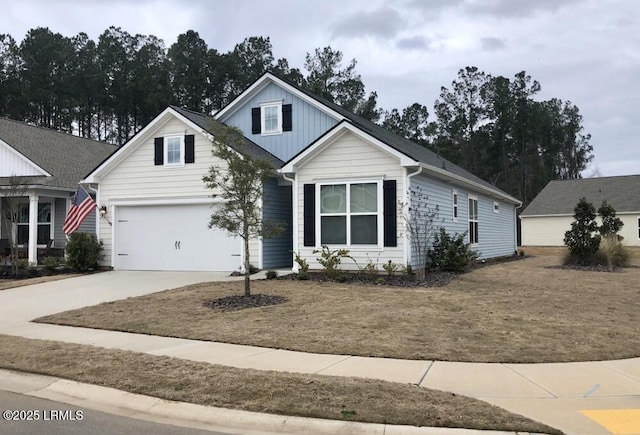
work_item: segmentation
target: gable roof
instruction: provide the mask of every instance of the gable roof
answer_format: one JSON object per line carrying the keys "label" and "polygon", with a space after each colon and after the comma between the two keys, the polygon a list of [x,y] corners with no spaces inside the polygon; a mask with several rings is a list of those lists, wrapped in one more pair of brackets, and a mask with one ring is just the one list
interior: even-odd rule
{"label": "gable roof", "polygon": [[568,180],[551,180],[522,213],[521,216],[568,215],[573,215],[575,206],[583,196],[597,208],[605,200],[614,207],[617,213],[626,213],[635,212],[640,213],[640,175],[631,175],[627,176],[604,177]]}
{"label": "gable roof", "polygon": [[[271,73],[267,72],[262,76],[227,106],[215,115],[215,119],[224,119],[235,111],[258,92],[272,82],[282,87],[333,117],[339,122],[344,121],[348,122],[372,137],[397,151],[445,176],[449,175],[453,179],[469,181],[473,185],[483,190],[487,190],[518,204],[522,202],[488,182],[442,157],[425,147],[409,140],[386,129],[375,123],[353,113],[330,101]],[[291,162],[304,152],[304,150],[287,162]],[[321,141],[322,136],[315,141]]]}
{"label": "gable roof", "polygon": [[[0,118],[0,140],[38,167],[50,175],[19,177],[28,184],[58,188],[75,189],[78,183],[84,176],[88,172],[100,162],[117,150],[116,146],[80,137],[50,129],[30,125],[17,121],[4,118]],[[5,184],[9,177],[0,178],[0,184]]]}
{"label": "gable roof", "polygon": [[[284,162],[266,150],[244,136],[244,149],[234,149],[242,154],[245,153],[254,158],[263,158],[269,160],[270,162],[276,169],[282,167]],[[211,133],[213,124],[223,125],[222,123],[213,117],[208,116],[192,111],[174,106],[169,107],[207,132]]]}

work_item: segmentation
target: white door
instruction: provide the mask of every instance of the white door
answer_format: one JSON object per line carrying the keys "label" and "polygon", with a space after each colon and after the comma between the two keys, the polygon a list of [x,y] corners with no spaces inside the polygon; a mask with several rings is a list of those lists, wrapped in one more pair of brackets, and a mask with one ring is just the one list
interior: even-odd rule
{"label": "white door", "polygon": [[225,232],[219,229],[208,229],[208,223],[212,210],[210,205],[193,205],[125,206],[116,206],[114,228],[115,269],[124,270],[162,270],[185,271],[234,271],[241,265],[241,239],[228,236]]}

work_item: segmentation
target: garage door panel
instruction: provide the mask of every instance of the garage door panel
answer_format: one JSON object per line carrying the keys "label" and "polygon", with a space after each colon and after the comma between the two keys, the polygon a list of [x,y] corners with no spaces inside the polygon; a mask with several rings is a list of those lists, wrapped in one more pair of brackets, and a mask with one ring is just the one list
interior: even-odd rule
{"label": "garage door panel", "polygon": [[132,206],[120,207],[116,210],[115,235],[115,253],[116,269],[129,270],[186,270],[229,271],[237,269],[241,262],[241,239],[231,237],[221,230],[207,228],[212,208],[208,205],[176,205],[174,206]]}

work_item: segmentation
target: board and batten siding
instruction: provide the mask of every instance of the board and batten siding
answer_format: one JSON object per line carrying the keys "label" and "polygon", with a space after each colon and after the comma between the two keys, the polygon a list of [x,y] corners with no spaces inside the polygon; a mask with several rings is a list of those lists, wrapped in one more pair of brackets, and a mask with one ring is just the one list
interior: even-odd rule
{"label": "board and batten siding", "polygon": [[[338,123],[335,119],[301,99],[274,84],[270,83],[246,103],[240,109],[229,116],[221,119],[225,124],[234,126],[240,129],[248,139],[258,144],[283,161],[287,161],[293,157],[327,131]],[[252,134],[252,124],[251,109],[257,107],[262,103],[268,101],[280,101],[284,104],[292,104],[292,130],[280,134],[270,135]]]}
{"label": "board and batten siding", "polygon": [[[396,180],[396,196],[399,201],[403,198],[404,184],[404,172],[397,159],[385,153],[374,146],[360,139],[351,133],[346,133],[334,142],[330,144],[307,162],[298,170],[296,200],[298,204],[298,246],[294,249],[301,257],[306,259],[312,270],[323,268],[317,261],[319,254],[314,254],[313,250],[320,247],[320,240],[316,240],[316,247],[304,247],[304,184],[332,181],[340,182],[359,178],[374,177],[382,177],[386,180]],[[402,239],[402,210],[398,204],[397,211],[397,227],[396,231],[397,247],[384,247],[379,250],[360,248],[356,245],[347,248],[357,264],[346,258],[340,266],[345,270],[357,270],[358,266],[363,267],[371,260],[374,264],[378,264],[381,271],[383,264],[390,260],[399,265],[404,265],[404,245]],[[383,226],[383,221],[378,223]]]}
{"label": "board and batten siding", "polygon": [[291,251],[293,247],[292,237],[293,233],[292,222],[292,186],[288,185],[280,186],[276,179],[271,179],[264,185],[263,206],[263,216],[265,220],[271,220],[275,222],[283,222],[286,226],[283,234],[263,240],[262,247],[263,268],[273,268],[288,267],[292,266],[292,258]]}
{"label": "board and batten siding", "polygon": [[[411,190],[419,193],[411,196],[424,203],[430,210],[439,209],[433,223],[434,232],[443,226],[449,234],[460,234],[468,231],[469,225],[469,209],[468,205],[469,195],[478,199],[478,244],[471,247],[480,253],[479,259],[511,255],[516,250],[515,229],[515,207],[511,204],[459,186],[421,174],[410,179]],[[457,202],[458,206],[457,221],[453,216],[453,191],[457,192]],[[414,247],[412,244],[411,249],[412,266],[417,267]],[[494,201],[499,204],[499,213],[493,211]]]}
{"label": "board and batten siding", "polygon": [[[212,143],[200,132],[191,129],[178,118],[173,117],[144,138],[137,139],[143,141],[131,153],[99,181],[100,196],[98,200],[109,208],[108,218],[112,222],[117,219],[117,207],[112,206],[112,201],[144,201],[153,200],[160,204],[164,200],[196,200],[211,199],[211,190],[207,189],[202,178],[213,164],[223,165],[212,154]],[[190,135],[194,135],[194,163],[174,167],[154,166],[154,138],[178,135]],[[103,264],[111,266],[112,248],[112,228],[106,219],[100,219],[100,237],[104,244]],[[258,243],[252,243],[250,256],[259,259]],[[206,227],[209,221],[203,221],[202,225]]]}
{"label": "board and batten siding", "polygon": [[0,141],[0,177],[21,176],[35,176],[44,175],[44,173],[36,167],[26,158],[21,155],[16,151]]}
{"label": "board and batten siding", "polygon": [[[542,246],[557,247],[564,246],[564,236],[566,231],[570,230],[573,220],[573,216],[521,216],[522,240],[523,247],[530,246]],[[631,213],[627,214],[617,214],[623,223],[623,227],[619,233],[623,238],[623,243],[628,246],[640,246],[639,228],[640,224],[638,220],[640,217],[640,213]],[[598,224],[602,224],[599,218],[597,218]]]}

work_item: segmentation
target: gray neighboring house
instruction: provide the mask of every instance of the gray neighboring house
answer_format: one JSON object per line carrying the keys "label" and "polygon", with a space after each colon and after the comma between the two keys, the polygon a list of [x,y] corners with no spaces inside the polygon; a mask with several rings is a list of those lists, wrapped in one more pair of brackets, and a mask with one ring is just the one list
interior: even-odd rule
{"label": "gray neighboring house", "polygon": [[[65,248],[66,238],[62,228],[66,214],[79,181],[96,166],[117,149],[115,146],[0,117],[0,243],[5,251],[10,240],[16,240],[21,252],[30,263],[37,263],[38,251],[48,247]],[[91,213],[81,225],[81,231],[96,232],[96,213]],[[12,224],[5,215],[9,210],[9,203],[15,201],[18,205],[14,208],[17,213],[17,222]],[[17,177],[20,183],[20,197],[11,192],[11,177]]]}
{"label": "gray neighboring house", "polygon": [[564,233],[570,229],[575,207],[580,199],[584,197],[598,209],[605,200],[615,208],[617,215],[623,222],[624,226],[620,233],[624,238],[624,243],[629,246],[640,246],[640,175],[604,177],[572,180],[559,180],[551,181],[536,197],[520,215],[522,227],[522,246],[563,246]]}

